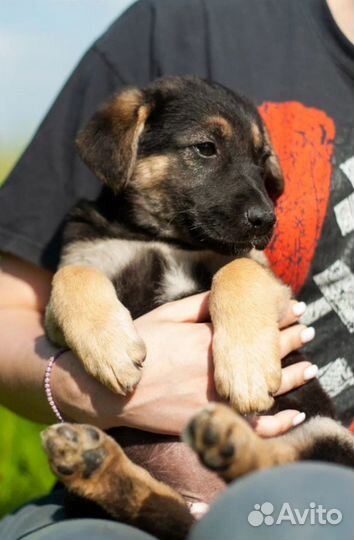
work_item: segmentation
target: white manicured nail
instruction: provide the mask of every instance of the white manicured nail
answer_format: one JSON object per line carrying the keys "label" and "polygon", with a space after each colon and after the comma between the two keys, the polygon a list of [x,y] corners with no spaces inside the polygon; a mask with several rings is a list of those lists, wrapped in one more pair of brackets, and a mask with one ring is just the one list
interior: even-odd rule
{"label": "white manicured nail", "polygon": [[301,333],[301,339],[302,343],[307,343],[313,340],[315,336],[315,329],[312,327],[306,327]]}
{"label": "white manicured nail", "polygon": [[306,416],[307,415],[303,412],[295,416],[292,422],[292,425],[295,426],[299,425],[300,424],[305,420]]}
{"label": "white manicured nail", "polygon": [[299,302],[294,305],[293,304],[292,310],[295,316],[299,317],[305,313],[307,306],[305,302]]}
{"label": "white manicured nail", "polygon": [[304,380],[307,381],[312,379],[316,377],[318,372],[318,366],[314,364],[305,369],[304,374]]}

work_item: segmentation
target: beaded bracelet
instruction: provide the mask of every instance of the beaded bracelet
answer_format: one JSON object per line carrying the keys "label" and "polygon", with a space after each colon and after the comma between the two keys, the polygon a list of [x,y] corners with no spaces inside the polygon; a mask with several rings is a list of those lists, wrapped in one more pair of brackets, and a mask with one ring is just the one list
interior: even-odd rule
{"label": "beaded bracelet", "polygon": [[52,370],[53,366],[56,361],[61,355],[70,350],[67,348],[63,348],[58,351],[52,356],[50,358],[47,365],[44,376],[44,388],[47,399],[50,406],[53,412],[58,420],[63,423],[64,420],[61,414],[54,401],[51,389],[50,383]]}

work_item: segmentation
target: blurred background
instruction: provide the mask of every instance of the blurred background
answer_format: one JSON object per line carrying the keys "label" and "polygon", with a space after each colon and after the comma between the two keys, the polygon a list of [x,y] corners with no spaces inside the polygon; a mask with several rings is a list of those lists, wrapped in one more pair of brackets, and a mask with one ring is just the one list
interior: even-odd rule
{"label": "blurred background", "polygon": [[[58,92],[86,49],[133,0],[0,0],[0,184],[3,182],[35,131]],[[39,433],[43,426],[39,426],[15,416],[4,408],[0,408],[0,517],[27,501],[48,492],[54,481],[39,443]]]}

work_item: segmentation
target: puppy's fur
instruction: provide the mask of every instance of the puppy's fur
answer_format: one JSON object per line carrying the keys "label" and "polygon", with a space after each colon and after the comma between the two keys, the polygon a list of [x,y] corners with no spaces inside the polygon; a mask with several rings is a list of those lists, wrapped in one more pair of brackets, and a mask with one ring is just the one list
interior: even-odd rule
{"label": "puppy's fur", "polygon": [[[211,288],[209,305],[213,326],[213,356],[217,391],[240,413],[252,413],[271,409],[280,383],[281,371],[278,322],[288,302],[290,292],[268,269],[260,254],[271,238],[275,222],[274,205],[283,190],[283,176],[265,127],[255,107],[248,101],[220,85],[192,77],[171,77],[156,81],[145,89],[128,89],[116,96],[94,116],[77,140],[81,157],[105,184],[102,194],[95,203],[83,201],[72,212],[66,227],[60,268],[55,276],[46,321],[48,336],[57,343],[69,345],[81,360],[86,370],[115,392],[125,394],[133,391],[139,381],[146,347],[134,329],[133,319],[160,304]],[[45,435],[44,442],[54,471],[75,492],[97,501],[114,516],[143,527],[163,538],[183,537],[191,522],[190,515],[177,494],[134,467],[116,445],[96,430],[96,445],[103,451],[93,460],[99,465],[87,475],[87,449],[91,444],[84,427],[63,429],[54,428]],[[345,430],[329,420],[319,420],[273,442],[259,441],[241,417],[223,407],[216,407],[198,416],[187,429],[186,437],[203,462],[227,480],[254,469],[305,457],[321,456],[331,460],[333,446],[343,449],[337,461],[354,463],[354,448]],[[145,500],[154,501],[147,508],[162,513],[176,505],[181,527],[165,525],[156,530],[147,516]],[[313,413],[332,413],[330,402],[315,381],[310,396],[317,396],[318,409],[305,400],[301,408]],[[252,452],[234,452],[239,444],[244,448],[251,444]],[[123,506],[127,496],[132,504]],[[285,398],[277,406],[286,407]],[[129,478],[121,486],[119,478]],[[304,398],[311,392],[302,390]]]}

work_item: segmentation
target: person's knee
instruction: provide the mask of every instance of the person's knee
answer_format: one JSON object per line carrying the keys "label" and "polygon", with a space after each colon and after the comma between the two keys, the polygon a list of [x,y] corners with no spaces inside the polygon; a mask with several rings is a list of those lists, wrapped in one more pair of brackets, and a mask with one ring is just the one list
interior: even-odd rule
{"label": "person's knee", "polygon": [[354,536],[354,516],[353,512],[354,490],[354,473],[351,469],[328,464],[308,462],[289,465],[250,475],[233,483],[229,488],[216,502],[209,511],[191,530],[188,540],[251,540],[255,539],[270,540],[305,540],[309,538],[313,540],[332,540],[336,537],[342,540],[352,540]]}

